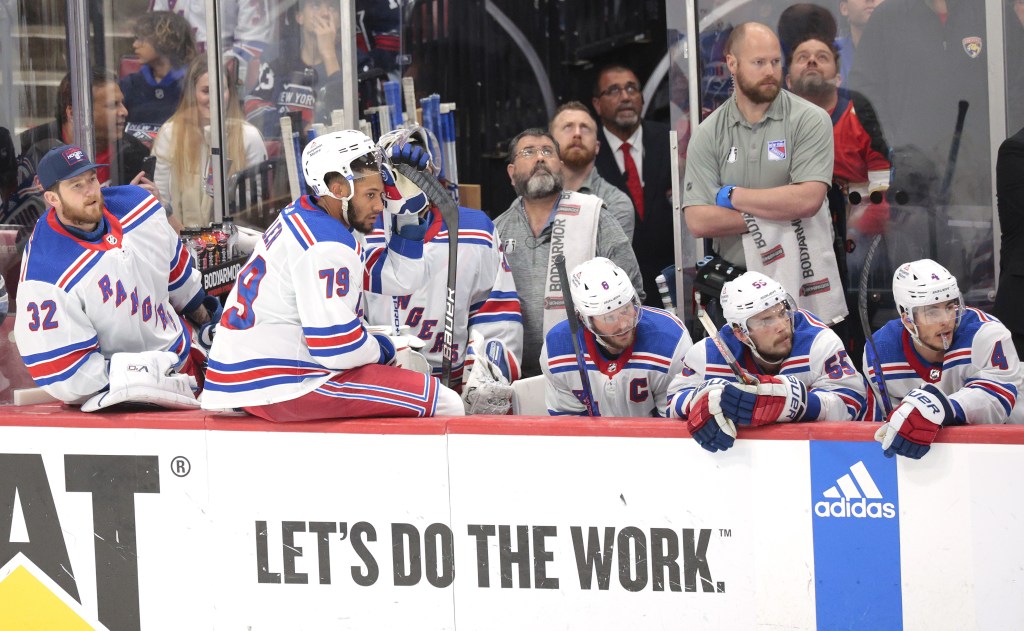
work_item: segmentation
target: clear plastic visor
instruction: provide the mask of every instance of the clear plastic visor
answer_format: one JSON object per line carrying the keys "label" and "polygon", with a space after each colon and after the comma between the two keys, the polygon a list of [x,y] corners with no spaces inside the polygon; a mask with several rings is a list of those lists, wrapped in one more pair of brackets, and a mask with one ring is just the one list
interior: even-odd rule
{"label": "clear plastic visor", "polygon": [[952,321],[959,322],[964,310],[964,305],[961,298],[960,298],[930,305],[918,306],[911,308],[911,317],[913,322],[917,324],[930,325],[946,323]]}
{"label": "clear plastic visor", "polygon": [[748,331],[756,332],[770,329],[776,326],[781,322],[787,322],[792,326],[795,310],[795,305],[790,297],[785,300],[749,318],[746,323],[746,327]]}
{"label": "clear plastic visor", "polygon": [[639,321],[642,311],[638,300],[634,299],[632,302],[605,314],[595,316],[585,317],[584,322],[588,329],[596,335],[603,337],[616,337],[626,334],[635,329]]}

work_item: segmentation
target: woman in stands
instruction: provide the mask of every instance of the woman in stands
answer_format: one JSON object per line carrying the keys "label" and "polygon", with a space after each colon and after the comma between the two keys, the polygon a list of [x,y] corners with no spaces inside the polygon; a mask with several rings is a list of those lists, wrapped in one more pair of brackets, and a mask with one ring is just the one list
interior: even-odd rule
{"label": "woman in stands", "polygon": [[[154,177],[163,204],[171,216],[183,226],[199,226],[208,224],[212,219],[212,167],[209,142],[210,124],[210,87],[206,56],[194,58],[188,69],[181,101],[174,115],[161,127],[152,152],[157,158]],[[261,133],[243,120],[238,100],[233,90],[226,87],[224,93],[226,143],[224,149],[226,173],[228,177],[249,167],[258,165],[268,157]]]}

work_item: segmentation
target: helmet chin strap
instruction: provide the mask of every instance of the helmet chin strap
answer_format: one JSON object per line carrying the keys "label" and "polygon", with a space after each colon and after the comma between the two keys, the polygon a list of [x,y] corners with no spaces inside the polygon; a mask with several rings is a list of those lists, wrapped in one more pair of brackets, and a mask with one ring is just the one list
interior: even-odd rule
{"label": "helmet chin strap", "polygon": [[952,335],[948,337],[944,335],[941,336],[943,346],[940,348],[935,347],[925,342],[920,338],[916,324],[909,317],[910,321],[909,324],[906,320],[902,321],[906,329],[910,334],[913,341],[923,347],[935,352],[946,352],[950,348],[952,340]]}
{"label": "helmet chin strap", "polygon": [[775,361],[770,360],[761,355],[758,351],[748,331],[742,330],[747,341],[743,342],[748,347],[755,358],[765,364],[773,367],[781,365],[785,361],[785,357]]}

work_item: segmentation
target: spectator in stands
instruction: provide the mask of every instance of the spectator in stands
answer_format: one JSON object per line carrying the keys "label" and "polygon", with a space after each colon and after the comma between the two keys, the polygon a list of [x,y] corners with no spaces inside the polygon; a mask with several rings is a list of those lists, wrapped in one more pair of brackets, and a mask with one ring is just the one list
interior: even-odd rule
{"label": "spectator in stands", "polygon": [[[888,148],[870,103],[860,94],[840,87],[836,50],[830,38],[820,39],[812,37],[795,44],[787,61],[787,86],[790,91],[824,109],[831,116],[835,150],[832,187],[828,196],[836,242],[836,255],[850,313],[856,312],[858,283],[871,236],[884,232],[889,221],[890,209],[884,195],[889,186],[890,165],[887,156]],[[852,349],[855,364],[859,362],[865,339],[859,325],[847,319],[848,326],[837,329],[847,347]],[[861,200],[855,204],[849,199],[852,192]],[[873,193],[882,195],[876,202],[870,201]]]}
{"label": "spectator in stands", "polygon": [[[271,0],[224,0],[220,5],[221,46],[225,56],[228,73],[234,78],[234,89],[242,94],[249,94],[259,77],[259,68],[262,61],[275,58],[277,52],[278,30],[278,3]],[[151,11],[171,11],[186,18],[192,26],[198,52],[206,52],[207,37],[206,0],[152,0]]]}
{"label": "spectator in stands", "polygon": [[183,80],[187,66],[196,53],[194,41],[190,26],[186,19],[172,12],[158,11],[142,15],[135,23],[134,51],[142,65],[140,70],[122,78],[120,84],[124,97],[124,104],[128,111],[126,132],[151,147],[161,125],[174,113],[181,98]]}
{"label": "spectator in stands", "polygon": [[607,208],[618,222],[629,240],[633,238],[635,221],[633,203],[627,195],[600,176],[594,167],[601,145],[597,138],[597,125],[586,106],[577,101],[571,101],[559,107],[549,124],[549,130],[559,146],[565,181],[563,190],[574,191],[595,195],[603,200]]}
{"label": "spectator in stands", "polygon": [[845,19],[847,25],[846,34],[834,40],[839,53],[840,67],[839,72],[841,77],[847,78],[852,68],[856,49],[866,26],[874,10],[885,0],[840,0],[838,7],[840,15]]}
{"label": "spectator in stands", "polygon": [[[210,88],[206,56],[197,56],[190,65],[186,75],[183,95],[177,111],[161,128],[152,151],[157,158],[154,178],[162,201],[168,213],[184,226],[205,225],[212,220],[212,165],[208,138],[210,122]],[[242,119],[233,90],[228,87],[223,100],[227,110],[225,118],[226,144],[224,151],[226,176],[258,164],[267,159],[267,151],[259,131]]]}
{"label": "spectator in stands", "polygon": [[523,375],[528,377],[540,374],[539,356],[544,337],[551,327],[566,317],[554,264],[558,253],[565,256],[567,270],[595,256],[607,257],[624,269],[643,299],[642,282],[635,255],[619,224],[604,210],[604,203],[596,196],[563,190],[563,171],[557,142],[546,129],[532,128],[519,133],[510,143],[510,163],[507,168],[512,185],[519,196],[494,222],[503,241],[503,247],[521,302],[524,332]]}
{"label": "spectator in stands", "polygon": [[[144,177],[143,161],[150,151],[133,137],[124,135],[127,112],[123,103],[123,97],[115,75],[103,68],[94,68],[90,75],[92,90],[93,130],[98,166],[96,171],[102,186],[132,184],[140,185],[152,194],[157,192],[154,183]],[[75,142],[73,117],[70,73],[59,84],[55,119],[45,124],[29,129],[19,135],[20,153],[18,158],[17,191],[5,206],[0,222],[25,226],[22,236],[26,236],[46,206],[41,196],[43,190],[36,181],[36,172],[39,161],[51,148]]]}
{"label": "spectator in stands", "polygon": [[331,111],[343,106],[342,79],[339,43],[340,4],[331,0],[300,0],[294,18],[300,29],[297,47],[292,39],[285,41],[280,55],[274,62],[261,64],[259,72],[260,78],[255,89],[246,97],[244,107],[247,120],[256,126],[268,138],[280,137],[279,118],[290,112],[301,112],[304,129],[315,122],[328,123]]}
{"label": "spectator in stands", "polygon": [[641,85],[633,70],[615,63],[599,71],[595,85],[592,104],[602,123],[597,139],[608,149],[596,155],[596,167],[600,175],[628,195],[633,202],[636,214],[632,243],[641,272],[648,305],[661,306],[655,278],[663,269],[674,262],[674,228],[672,215],[669,134],[668,125],[640,119],[644,102]]}

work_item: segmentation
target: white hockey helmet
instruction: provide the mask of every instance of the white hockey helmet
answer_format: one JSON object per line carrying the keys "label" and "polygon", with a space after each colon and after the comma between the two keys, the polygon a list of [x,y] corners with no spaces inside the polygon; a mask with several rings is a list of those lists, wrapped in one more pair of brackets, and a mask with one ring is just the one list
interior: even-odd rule
{"label": "white hockey helmet", "polygon": [[301,165],[306,183],[317,196],[335,197],[329,190],[325,177],[331,173],[339,173],[349,181],[349,192],[345,200],[350,200],[354,192],[354,180],[360,178],[368,171],[380,172],[382,160],[381,152],[369,137],[357,130],[343,130],[319,136],[308,143],[302,153]]}
{"label": "white hockey helmet", "polygon": [[636,291],[626,272],[609,259],[602,257],[597,257],[575,266],[570,276],[570,291],[577,314],[587,328],[601,339],[601,335],[594,329],[593,320],[628,306],[632,306],[635,314],[632,324],[611,335],[621,335],[635,328],[642,312]]}
{"label": "white hockey helmet", "polygon": [[723,285],[720,297],[720,302],[726,323],[749,336],[748,322],[751,318],[780,303],[787,303],[791,319],[796,309],[796,304],[780,283],[759,272],[748,271]]}
{"label": "white hockey helmet", "polygon": [[390,168],[390,158],[393,147],[403,147],[410,144],[423,147],[428,156],[428,164],[426,169],[427,173],[436,173],[427,133],[423,127],[415,126],[408,128],[401,128],[395,129],[381,136],[377,144],[390,170],[390,174],[398,191],[396,196],[393,191],[385,190],[384,199],[387,211],[396,214],[402,214],[419,213],[429,207],[430,203],[425,193],[409,179],[404,176],[395,168]]}
{"label": "white hockey helmet", "polygon": [[[950,302],[957,301],[956,323],[958,326],[964,308],[962,295],[959,289],[957,279],[944,267],[931,259],[923,259],[902,264],[894,274],[892,285],[894,299],[901,316],[906,314],[916,330],[917,319],[923,316],[926,311],[918,308]],[[918,331],[907,328],[916,337]]]}

